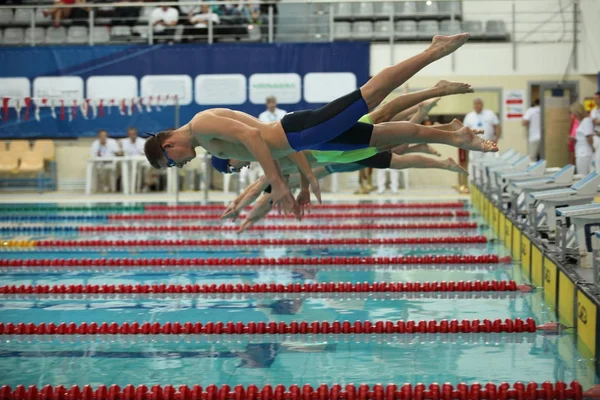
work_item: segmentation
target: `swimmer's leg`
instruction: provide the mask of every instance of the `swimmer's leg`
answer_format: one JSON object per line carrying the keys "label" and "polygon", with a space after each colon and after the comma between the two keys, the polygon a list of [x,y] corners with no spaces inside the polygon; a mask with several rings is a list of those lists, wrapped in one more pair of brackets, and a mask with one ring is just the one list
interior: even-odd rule
{"label": "swimmer's leg", "polygon": [[468,150],[486,152],[498,152],[497,145],[490,141],[484,140],[473,130],[467,127],[463,127],[457,130],[447,131],[433,127],[424,126],[407,122],[390,122],[374,125],[369,146],[381,148],[385,146],[405,144],[434,143],[445,144],[461,148]]}
{"label": "swimmer's leg", "polygon": [[391,169],[422,168],[442,169],[463,174],[469,174],[466,170],[461,167],[451,158],[444,160],[438,160],[419,155],[403,155],[401,156],[393,154],[391,159],[390,166]]}
{"label": "swimmer's leg", "polygon": [[[408,119],[405,116],[411,115],[418,111],[419,104],[427,100],[438,97],[457,94],[472,93],[473,90],[469,84],[440,80],[434,87],[410,93],[400,95],[392,100],[372,111],[369,115],[373,123],[377,123],[402,120]],[[428,112],[435,104],[429,106]]]}
{"label": "swimmer's leg", "polygon": [[361,94],[369,109],[372,110],[380,104],[391,92],[404,83],[424,67],[448,55],[460,48],[469,38],[468,32],[463,34],[448,36],[442,36],[438,35],[433,38],[432,43],[429,48],[419,54],[390,67],[385,68],[361,87]]}

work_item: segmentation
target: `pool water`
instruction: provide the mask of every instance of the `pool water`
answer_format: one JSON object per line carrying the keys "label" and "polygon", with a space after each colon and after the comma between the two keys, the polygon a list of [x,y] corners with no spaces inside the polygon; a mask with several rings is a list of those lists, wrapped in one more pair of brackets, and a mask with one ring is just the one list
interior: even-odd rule
{"label": "pool water", "polygon": [[[3,336],[0,345],[0,384],[19,385],[132,385],[284,384],[330,384],[447,382],[504,381],[580,381],[585,389],[598,381],[592,361],[584,359],[575,348],[569,329],[557,335],[536,334],[293,335],[21,336]],[[512,319],[533,317],[538,324],[554,320],[554,312],[545,306],[540,289],[529,293],[377,293],[189,295],[42,296],[26,295],[0,295],[0,323],[118,322],[226,322],[372,320]],[[141,284],[205,284],[412,281],[511,280],[527,284],[516,263],[465,265],[414,265],[240,266],[189,268],[2,268],[0,285]],[[434,254],[477,255],[486,254],[509,255],[498,241],[481,244],[462,244],[375,246],[278,246],[183,248],[2,248],[0,259],[223,257],[282,257],[430,255]],[[381,230],[327,231],[255,231],[239,236],[231,232],[160,232],[160,227],[179,224],[172,221],[152,221],[155,232],[34,234],[1,228],[26,226],[93,225],[94,221],[77,222],[60,220],[16,222],[16,218],[0,221],[0,239],[5,240],[113,240],[235,238],[374,238],[484,235],[493,238],[476,214],[468,218],[440,217],[434,222],[476,221],[481,227],[465,230]],[[312,224],[347,223],[399,223],[432,222],[432,219],[399,218],[307,221],[301,222]],[[270,219],[267,224],[298,224],[292,220]],[[10,217],[31,216],[31,211],[10,211]],[[84,213],[89,217],[106,215],[103,211]],[[194,224],[213,225],[219,222],[198,220]],[[122,225],[144,225],[140,222],[118,222]],[[118,213],[118,204],[109,213]],[[58,216],[70,214],[62,210]]]}

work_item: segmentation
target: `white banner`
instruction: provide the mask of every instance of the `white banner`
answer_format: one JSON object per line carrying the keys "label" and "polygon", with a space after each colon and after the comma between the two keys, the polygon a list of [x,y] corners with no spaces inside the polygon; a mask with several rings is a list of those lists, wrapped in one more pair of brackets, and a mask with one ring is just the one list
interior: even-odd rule
{"label": "white banner", "polygon": [[310,103],[328,103],[357,89],[357,81],[356,76],[352,73],[342,73],[309,73],[304,76],[304,83],[303,88],[305,100]]}
{"label": "white banner", "polygon": [[39,98],[57,99],[64,100],[64,105],[72,105],[74,100],[81,101],[84,97],[84,83],[82,77],[72,76],[57,77],[39,77],[34,79],[33,86],[34,97]]}
{"label": "white banner", "polygon": [[13,78],[0,78],[0,98],[9,97],[11,98],[8,103],[9,107],[14,107],[16,104],[16,98],[22,99],[26,97],[31,97],[30,82],[28,78],[18,77]]}
{"label": "white banner", "polygon": [[[140,86],[141,88],[141,97],[147,98],[153,96],[153,104],[158,105],[170,105],[174,104],[174,96],[177,96],[178,105],[187,105],[191,104],[193,99],[192,94],[192,80],[190,76],[186,75],[146,75],[141,78]],[[165,99],[165,94],[169,94],[169,98]],[[161,95],[160,102],[158,100],[158,95]]]}
{"label": "white banner", "polygon": [[86,82],[86,97],[90,99],[133,98],[138,97],[138,82],[136,76],[90,76]]}
{"label": "white banner", "polygon": [[247,99],[246,93],[247,89],[247,81],[245,76],[241,74],[211,74],[207,75],[198,75],[195,79],[195,100],[198,105],[235,105],[244,104]]}
{"label": "white banner", "polygon": [[250,101],[254,104],[265,104],[265,101],[268,96],[275,96],[278,104],[295,104],[301,101],[301,79],[299,75],[294,73],[284,73],[276,74],[252,74],[249,80],[250,90]]}
{"label": "white banner", "polygon": [[512,90],[504,90],[504,120],[518,120],[522,119],[524,114],[526,110],[525,101],[525,91],[520,89],[516,89]]}

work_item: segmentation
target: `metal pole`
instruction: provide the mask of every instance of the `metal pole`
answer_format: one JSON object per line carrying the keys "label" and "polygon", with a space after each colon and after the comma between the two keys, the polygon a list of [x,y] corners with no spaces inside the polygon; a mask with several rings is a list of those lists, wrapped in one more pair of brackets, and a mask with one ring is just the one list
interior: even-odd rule
{"label": "metal pole", "polygon": [[579,16],[578,10],[579,0],[574,0],[573,5],[573,64],[574,70],[578,70],[578,14]]}
{"label": "metal pole", "polygon": [[268,10],[268,43],[273,43],[274,29],[274,22],[273,5],[269,5]]}
{"label": "metal pole", "polygon": [[30,25],[31,31],[31,46],[35,46],[36,42],[35,35],[35,29],[36,25],[35,20],[36,9],[33,9],[31,15],[31,21]]}
{"label": "metal pole", "polygon": [[394,53],[392,49],[394,45],[394,37],[395,33],[394,26],[394,16],[392,12],[389,17],[389,26],[390,34],[389,38],[390,52],[390,65],[394,65],[394,61],[393,56],[394,58]]}
{"label": "metal pole", "polygon": [[153,27],[152,22],[150,18],[148,18],[148,43],[149,45],[153,45]]}
{"label": "metal pole", "polygon": [[[451,55],[451,68],[452,72],[455,72],[456,70],[456,58],[455,53],[454,51]],[[455,10],[453,5],[451,13],[451,25],[454,25],[455,17]]]}
{"label": "metal pole", "polygon": [[212,20],[213,15],[212,8],[209,13],[208,30],[208,44],[213,44],[214,39],[213,34],[213,18]]}
{"label": "metal pole", "polygon": [[516,6],[514,2],[513,1],[512,8],[512,36],[511,40],[512,44],[512,63],[513,71],[517,71],[517,59],[516,38]]}
{"label": "metal pole", "polygon": [[329,42],[333,42],[335,38],[334,23],[334,8],[333,4],[329,4]]}
{"label": "metal pole", "polygon": [[94,9],[91,9],[89,13],[89,31],[88,33],[89,45],[92,46],[94,45],[94,40],[93,36],[94,30],[94,13],[95,15]]}

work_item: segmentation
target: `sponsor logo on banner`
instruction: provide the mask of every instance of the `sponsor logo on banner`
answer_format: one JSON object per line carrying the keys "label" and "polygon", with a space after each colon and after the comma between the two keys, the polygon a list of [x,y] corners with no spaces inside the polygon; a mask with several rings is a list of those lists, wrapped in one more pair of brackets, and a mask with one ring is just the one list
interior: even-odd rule
{"label": "sponsor logo on banner", "polygon": [[250,90],[250,101],[254,104],[265,104],[265,99],[269,96],[276,96],[278,104],[295,104],[301,101],[301,79],[299,75],[294,73],[282,73],[280,74],[255,74],[251,75],[249,80]]}
{"label": "sponsor logo on banner", "polygon": [[[148,97],[153,96],[156,100],[156,106],[174,105],[176,98],[178,104],[183,106],[191,104],[193,99],[192,94],[192,78],[188,75],[146,75],[141,78],[140,86],[141,88],[141,97]],[[171,94],[169,98],[163,97],[157,97],[166,93]]]}
{"label": "sponsor logo on banner", "polygon": [[198,75],[195,79],[195,102],[200,105],[235,105],[244,104],[247,99],[246,93],[247,84],[246,77],[241,74],[211,74],[207,75]]}
{"label": "sponsor logo on banner", "polygon": [[37,77],[33,82],[33,90],[35,98],[41,98],[58,99],[63,100],[67,104],[72,104],[73,100],[81,101],[84,97],[84,82],[81,77],[73,76],[66,76],[62,77]]}

